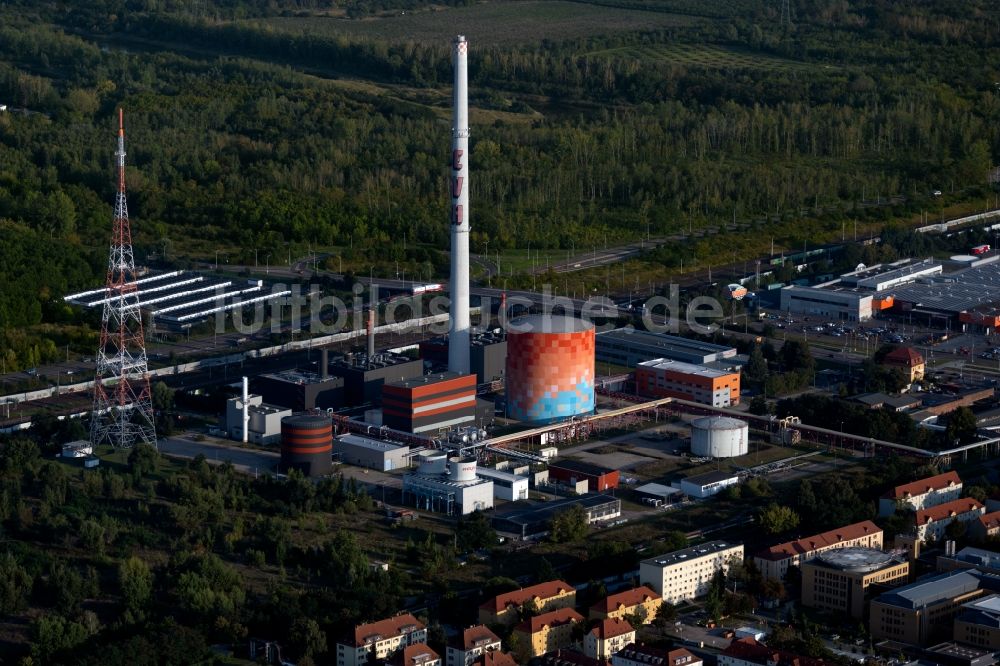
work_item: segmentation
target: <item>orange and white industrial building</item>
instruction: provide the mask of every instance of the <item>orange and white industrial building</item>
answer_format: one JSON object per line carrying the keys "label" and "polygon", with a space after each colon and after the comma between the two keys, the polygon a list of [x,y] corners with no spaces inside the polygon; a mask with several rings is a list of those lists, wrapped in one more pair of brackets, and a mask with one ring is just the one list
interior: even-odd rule
{"label": "orange and white industrial building", "polygon": [[638,363],[635,373],[636,390],[639,395],[654,398],[679,398],[717,407],[726,407],[738,405],[740,401],[740,371],[723,370],[662,358]]}

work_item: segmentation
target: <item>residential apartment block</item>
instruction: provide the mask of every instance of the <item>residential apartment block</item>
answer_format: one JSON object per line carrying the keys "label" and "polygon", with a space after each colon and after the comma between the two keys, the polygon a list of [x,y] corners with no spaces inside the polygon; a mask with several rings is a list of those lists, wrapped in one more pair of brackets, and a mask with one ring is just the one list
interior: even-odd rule
{"label": "residential apartment block", "polygon": [[654,620],[663,602],[662,597],[658,593],[647,586],[642,586],[611,595],[595,604],[589,609],[589,618],[596,619],[623,618],[627,616],[642,615],[644,624],[649,624]]}
{"label": "residential apartment block", "polygon": [[426,627],[411,614],[407,613],[372,623],[359,625],[355,628],[353,640],[337,644],[336,666],[361,666],[369,663],[370,658],[384,660],[405,647],[426,642],[427,636]]}
{"label": "residential apartment block", "polygon": [[956,521],[968,522],[977,520],[985,514],[985,507],[975,499],[969,498],[961,498],[952,501],[922,509],[917,511],[915,516],[914,533],[917,538],[925,541],[938,540],[943,539],[947,526]]}
{"label": "residential apartment block", "polygon": [[392,655],[392,658],[387,662],[394,666],[442,666],[442,661],[439,655],[427,645],[423,643],[410,645]]}
{"label": "residential apartment block", "polygon": [[453,643],[447,646],[446,658],[447,666],[470,666],[482,655],[487,652],[501,650],[501,639],[492,631],[481,624],[464,630]]}
{"label": "residential apartment block", "polygon": [[571,646],[574,642],[572,634],[573,624],[586,621],[584,617],[571,608],[561,608],[531,617],[517,625],[512,633],[516,638],[515,654],[520,663],[525,663],[532,658]]}
{"label": "residential apartment block", "polygon": [[584,636],[584,654],[589,657],[600,660],[606,660],[619,651],[635,641],[636,631],[629,622],[623,619],[613,618],[615,619],[603,619]]}
{"label": "residential apartment block", "polygon": [[718,666],[828,666],[823,660],[805,657],[785,651],[774,649],[757,642],[753,637],[736,638],[717,658]]}
{"label": "residential apartment block", "polygon": [[484,625],[497,624],[511,625],[518,621],[520,607],[531,602],[540,613],[562,608],[572,608],[576,603],[576,589],[562,580],[554,580],[499,595],[481,605],[479,609],[479,622]]}
{"label": "residential apartment block", "polygon": [[970,523],[969,530],[972,535],[980,539],[984,539],[1000,535],[1000,511],[994,511],[980,516],[975,522]]}
{"label": "residential apartment block", "polygon": [[674,604],[706,594],[710,583],[717,570],[727,571],[731,560],[742,562],[744,554],[743,544],[731,544],[721,541],[714,541],[683,549],[645,560],[640,563],[640,582],[654,590],[664,602]]}
{"label": "residential apartment block", "polygon": [[871,521],[864,521],[812,536],[774,546],[757,554],[754,558],[754,562],[764,578],[783,580],[790,566],[798,566],[828,550],[846,547],[863,547],[881,549],[883,544],[883,531]]}
{"label": "residential apartment block", "polygon": [[879,516],[890,516],[899,508],[907,508],[915,511],[945,503],[960,498],[962,491],[962,481],[956,472],[950,471],[945,473],[897,486],[885,494],[879,501]]}
{"label": "residential apartment block", "polygon": [[670,650],[642,645],[630,644],[612,656],[611,661],[612,666],[702,666],[703,662],[701,658],[696,656],[684,648]]}

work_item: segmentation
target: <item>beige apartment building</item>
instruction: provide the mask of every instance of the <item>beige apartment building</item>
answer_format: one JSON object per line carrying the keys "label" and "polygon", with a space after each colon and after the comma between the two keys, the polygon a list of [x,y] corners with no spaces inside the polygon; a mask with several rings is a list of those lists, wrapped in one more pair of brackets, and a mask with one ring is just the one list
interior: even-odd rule
{"label": "beige apartment building", "polygon": [[501,639],[491,630],[481,624],[464,630],[452,643],[447,646],[446,659],[447,666],[469,666],[486,652],[497,651],[501,650]]}
{"label": "beige apartment building", "polygon": [[643,624],[649,624],[654,620],[663,602],[662,596],[649,587],[644,585],[635,588],[611,595],[595,604],[589,609],[589,618],[596,619],[622,618],[638,614],[643,616]]}
{"label": "beige apartment building", "polygon": [[589,632],[584,636],[584,654],[592,659],[601,660],[607,660],[630,644],[635,642],[636,632],[629,622],[623,619],[603,619]]}
{"label": "beige apartment building", "polygon": [[518,621],[520,608],[526,604],[533,604],[538,612],[542,613],[561,608],[572,608],[576,603],[576,589],[560,579],[542,583],[496,596],[481,605],[479,609],[479,622],[484,625],[495,624],[512,625]]}
{"label": "beige apartment building", "polygon": [[359,666],[369,663],[370,657],[379,660],[384,660],[406,647],[427,642],[427,628],[411,614],[407,613],[376,622],[359,625],[355,628],[353,641],[337,643],[336,666]]}
{"label": "beige apartment building", "polygon": [[532,658],[540,656],[546,653],[566,648],[573,644],[572,628],[576,623],[585,621],[584,617],[571,608],[561,608],[556,610],[532,617],[522,622],[515,627],[512,635],[515,643],[514,651],[520,663],[526,663]]}

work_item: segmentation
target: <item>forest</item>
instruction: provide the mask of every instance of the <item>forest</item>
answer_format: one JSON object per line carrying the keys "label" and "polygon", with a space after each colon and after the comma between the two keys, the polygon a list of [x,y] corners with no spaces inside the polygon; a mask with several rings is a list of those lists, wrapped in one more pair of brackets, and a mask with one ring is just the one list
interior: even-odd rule
{"label": "forest", "polygon": [[[111,214],[115,108],[126,108],[129,201],[139,262],[172,265],[209,257],[219,248],[245,260],[257,249],[274,261],[305,247],[335,250],[350,270],[388,271],[397,262],[411,274],[446,273],[447,223],[445,207],[450,81],[447,45],[438,40],[355,35],[350,17],[424,11],[415,0],[347,3],[222,1],[191,3],[143,0],[54,3],[14,0],[0,8],[0,99],[10,110],[0,115],[0,221],[4,226],[0,323],[7,367],[27,367],[52,358],[58,346],[89,341],[59,328],[71,324],[54,299],[71,289],[99,284]],[[643,12],[679,17],[668,27],[559,38],[567,19],[553,20],[550,39],[474,48],[470,63],[473,115],[473,251],[595,248],[648,235],[671,239],[665,254],[687,270],[716,261],[718,239],[727,238],[738,259],[758,256],[770,238],[781,248],[837,238],[846,220],[878,225],[963,202],[980,206],[990,198],[989,174],[1000,145],[998,73],[998,10],[979,0],[896,3],[874,0],[793,2],[793,20],[783,22],[769,3],[742,0],[707,10],[687,0],[642,3]],[[669,53],[702,49],[705,58],[674,62]],[[437,12],[446,26],[450,11],[477,12],[474,2]],[[607,2],[593,6],[612,14],[637,3]],[[721,48],[740,57],[714,61]]]}

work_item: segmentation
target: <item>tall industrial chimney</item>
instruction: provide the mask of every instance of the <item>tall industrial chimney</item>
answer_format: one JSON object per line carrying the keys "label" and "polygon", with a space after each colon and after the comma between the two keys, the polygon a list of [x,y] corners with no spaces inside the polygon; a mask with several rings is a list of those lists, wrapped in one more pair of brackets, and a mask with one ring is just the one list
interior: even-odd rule
{"label": "tall industrial chimney", "polygon": [[458,35],[453,43],[454,86],[451,170],[451,265],[450,280],[451,302],[449,341],[449,370],[461,374],[470,374],[470,366],[469,230],[468,167],[469,163],[468,140],[469,136],[467,74],[467,59],[468,43],[463,35]]}
{"label": "tall industrial chimney", "polygon": [[242,441],[245,445],[248,441],[249,408],[249,402],[248,377],[244,376],[242,380]]}
{"label": "tall industrial chimney", "polygon": [[370,364],[373,359],[375,354],[375,312],[374,308],[370,308],[368,313],[367,328],[367,352]]}

